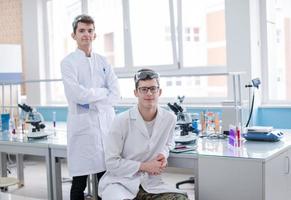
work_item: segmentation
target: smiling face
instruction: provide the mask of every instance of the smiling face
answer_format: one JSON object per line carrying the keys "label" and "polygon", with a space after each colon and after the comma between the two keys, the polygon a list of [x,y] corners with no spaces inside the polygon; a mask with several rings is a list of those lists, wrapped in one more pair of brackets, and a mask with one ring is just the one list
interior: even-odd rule
{"label": "smiling face", "polygon": [[140,109],[152,109],[157,107],[159,97],[160,97],[162,91],[161,90],[157,81],[157,79],[150,79],[148,80],[141,80],[138,82],[138,86],[136,90],[134,90],[134,93],[135,95],[138,99],[138,105]]}
{"label": "smiling face", "polygon": [[95,39],[96,38],[96,34],[94,30],[94,25],[92,24],[80,22],[78,22],[76,32],[72,34],[73,39],[76,40],[77,44],[79,49],[86,50],[89,48],[91,48],[92,43]]}

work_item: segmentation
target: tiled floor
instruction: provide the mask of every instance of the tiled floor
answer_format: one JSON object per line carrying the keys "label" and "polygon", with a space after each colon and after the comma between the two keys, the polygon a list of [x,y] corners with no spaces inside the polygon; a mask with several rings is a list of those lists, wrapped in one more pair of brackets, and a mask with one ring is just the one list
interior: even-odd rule
{"label": "tiled floor", "polygon": [[[0,194],[0,200],[28,200],[43,199],[47,199],[46,176],[45,165],[44,161],[40,158],[29,157],[29,158],[25,157],[25,167],[24,171],[25,179],[25,186],[21,188],[17,188],[16,186],[10,186],[8,192],[5,192],[5,194]],[[170,184],[174,185],[179,181],[187,179],[191,176],[191,171],[187,171],[180,169],[173,168],[169,168],[165,174],[164,172],[164,180]],[[183,191],[187,192],[190,200],[194,200],[194,184],[185,184],[180,187]],[[63,196],[63,200],[69,200],[70,182],[65,182],[62,184]],[[63,177],[68,177],[66,165],[65,161],[62,167],[62,173]],[[11,170],[12,174],[10,175],[15,176],[15,168],[12,164]],[[3,195],[6,195],[10,193],[18,196],[11,198]],[[32,199],[26,199],[28,198],[34,198]]]}
{"label": "tiled floor", "polygon": [[27,197],[17,195],[8,193],[6,192],[4,193],[0,192],[0,199],[3,200],[39,200],[39,199]]}

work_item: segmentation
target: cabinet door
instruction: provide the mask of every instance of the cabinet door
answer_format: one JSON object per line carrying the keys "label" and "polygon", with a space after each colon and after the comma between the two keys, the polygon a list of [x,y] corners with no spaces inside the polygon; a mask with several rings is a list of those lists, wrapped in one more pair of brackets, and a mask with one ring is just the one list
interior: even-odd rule
{"label": "cabinet door", "polygon": [[262,161],[253,159],[235,158],[226,157],[210,156],[200,156],[198,164],[199,165],[198,169],[199,173],[198,179],[199,195],[199,200],[263,200],[263,165]]}
{"label": "cabinet door", "polygon": [[265,190],[266,200],[287,200],[288,198],[288,186],[289,162],[289,158],[288,151],[285,151],[285,152],[266,162],[265,165]]}

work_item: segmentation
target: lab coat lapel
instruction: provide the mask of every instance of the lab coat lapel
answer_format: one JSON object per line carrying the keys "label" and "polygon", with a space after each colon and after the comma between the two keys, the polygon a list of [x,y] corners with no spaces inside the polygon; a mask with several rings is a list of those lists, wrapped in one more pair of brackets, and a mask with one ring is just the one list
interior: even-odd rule
{"label": "lab coat lapel", "polygon": [[[89,80],[87,85],[88,87],[92,87],[96,86],[92,83],[94,83],[94,80],[93,75],[95,62],[93,58],[94,57],[92,53],[91,57],[92,56],[91,58],[86,57],[86,56],[85,52],[81,50],[78,47],[75,51],[78,56],[79,61],[81,62],[80,65],[81,67],[82,65],[82,69],[79,70],[88,70],[88,71],[90,75],[89,77],[86,77],[87,79],[90,78],[90,82]],[[88,67],[88,69],[84,69],[84,67]]]}
{"label": "lab coat lapel", "polygon": [[157,113],[153,129],[152,138],[155,138],[156,134],[161,134],[159,133],[160,129],[160,125],[166,122],[164,121],[163,120],[163,116],[162,118],[163,112],[163,110],[158,107]]}
{"label": "lab coat lapel", "polygon": [[138,108],[137,107],[136,105],[135,108],[131,111],[130,116],[131,114],[131,119],[134,120],[134,128],[138,129],[145,137],[149,138],[149,135],[147,130],[143,119],[139,112]]}

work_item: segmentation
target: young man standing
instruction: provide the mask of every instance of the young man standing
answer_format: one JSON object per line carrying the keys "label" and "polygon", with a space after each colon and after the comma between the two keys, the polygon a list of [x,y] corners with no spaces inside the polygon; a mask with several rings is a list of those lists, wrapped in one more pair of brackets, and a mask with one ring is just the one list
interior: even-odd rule
{"label": "young man standing", "polygon": [[99,180],[105,171],[104,153],[102,141],[103,136],[107,133],[113,121],[115,114],[113,107],[119,100],[119,93],[118,80],[111,67],[106,61],[104,57],[92,52],[92,43],[96,37],[94,21],[89,15],[78,15],[73,22],[73,29],[72,38],[77,42],[77,49],[73,52],[64,58],[61,64],[61,70],[66,97],[68,102],[67,137],[68,146],[67,147],[67,153],[69,174],[73,177],[70,195],[70,200],[80,200],[84,199],[84,191],[86,186],[88,174],[96,174]]}
{"label": "young man standing", "polygon": [[142,69],[137,72],[134,78],[135,84],[134,94],[138,99],[138,104],[134,107],[116,117],[108,135],[105,138],[104,146],[105,150],[105,159],[107,171],[100,181],[99,188],[99,194],[103,200],[129,199],[146,200],[154,199],[157,200],[184,200],[188,199],[186,195],[164,183],[162,179],[161,174],[166,167],[169,150],[174,147],[174,130],[176,122],[176,116],[164,109],[158,106],[158,100],[162,92],[159,83],[159,74],[149,69]]}

